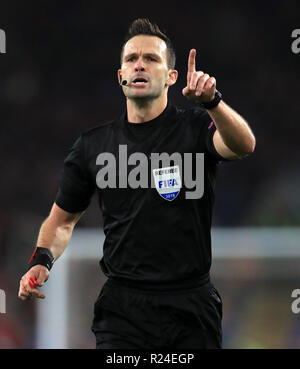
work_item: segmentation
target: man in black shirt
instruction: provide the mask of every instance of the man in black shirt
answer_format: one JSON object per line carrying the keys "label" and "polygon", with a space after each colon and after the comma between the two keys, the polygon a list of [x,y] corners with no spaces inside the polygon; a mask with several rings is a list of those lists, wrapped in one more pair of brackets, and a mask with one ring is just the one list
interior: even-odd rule
{"label": "man in black shirt", "polygon": [[221,95],[216,89],[216,79],[195,68],[196,49],[191,49],[188,60],[187,86],[182,91],[184,96],[195,102],[195,107],[188,110],[179,109],[167,102],[168,88],[176,82],[178,73],[175,69],[175,53],[172,44],[166,35],[147,19],[138,19],[132,23],[121,52],[121,67],[118,71],[118,79],[126,97],[127,109],[120,119],[108,122],[85,132],[77,139],[65,161],[58,193],[49,216],[42,225],[35,250],[29,264],[29,269],[20,282],[19,298],[25,299],[31,296],[44,298],[37,288],[47,280],[53,262],[62,254],[70,239],[74,226],[87,207],[94,192],[98,193],[99,205],[103,213],[105,240],[100,267],[108,278],[95,304],[94,317],[92,329],[95,334],[97,348],[221,348],[222,299],[208,277],[211,264],[211,238],[210,234],[216,169],[219,162],[243,157],[254,151],[255,139],[246,121],[223,101]]}

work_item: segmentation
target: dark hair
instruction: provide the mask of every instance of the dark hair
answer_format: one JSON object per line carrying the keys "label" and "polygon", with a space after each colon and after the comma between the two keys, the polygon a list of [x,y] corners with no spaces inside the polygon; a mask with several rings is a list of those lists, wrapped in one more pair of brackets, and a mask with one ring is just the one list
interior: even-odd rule
{"label": "dark hair", "polygon": [[170,39],[166,35],[166,34],[161,31],[157,24],[153,23],[147,18],[138,18],[132,22],[130,26],[127,34],[124,41],[121,52],[121,65],[124,51],[124,47],[127,41],[134,37],[138,35],[147,35],[159,37],[161,39],[166,43],[167,49],[167,64],[169,69],[174,69],[176,60],[175,50],[173,45]]}

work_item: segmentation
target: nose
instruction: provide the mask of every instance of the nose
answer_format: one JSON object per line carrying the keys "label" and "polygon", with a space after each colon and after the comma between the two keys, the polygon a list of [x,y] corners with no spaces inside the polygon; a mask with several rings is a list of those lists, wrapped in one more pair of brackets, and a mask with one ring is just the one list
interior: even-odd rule
{"label": "nose", "polygon": [[145,71],[145,66],[142,58],[139,58],[136,63],[135,67],[135,71],[138,72]]}

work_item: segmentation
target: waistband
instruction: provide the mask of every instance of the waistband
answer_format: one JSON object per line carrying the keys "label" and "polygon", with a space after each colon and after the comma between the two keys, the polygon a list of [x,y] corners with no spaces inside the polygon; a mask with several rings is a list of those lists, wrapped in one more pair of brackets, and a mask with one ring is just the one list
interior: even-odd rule
{"label": "waistband", "polygon": [[109,286],[119,286],[124,287],[146,291],[176,291],[192,289],[198,287],[200,287],[210,282],[210,276],[209,272],[202,275],[182,280],[166,282],[154,282],[133,280],[125,279],[126,278],[111,277],[107,279],[106,284]]}

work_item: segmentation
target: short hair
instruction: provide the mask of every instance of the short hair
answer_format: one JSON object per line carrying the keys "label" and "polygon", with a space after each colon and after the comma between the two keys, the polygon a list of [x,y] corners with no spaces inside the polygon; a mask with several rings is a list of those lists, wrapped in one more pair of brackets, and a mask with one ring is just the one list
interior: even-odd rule
{"label": "short hair", "polygon": [[121,65],[122,63],[123,55],[125,44],[132,38],[139,35],[147,35],[159,37],[161,39],[166,43],[167,49],[167,64],[169,69],[174,69],[175,67],[176,58],[175,49],[171,41],[164,32],[161,31],[157,24],[152,22],[146,18],[138,18],[132,22],[129,28],[122,47],[121,54]]}

